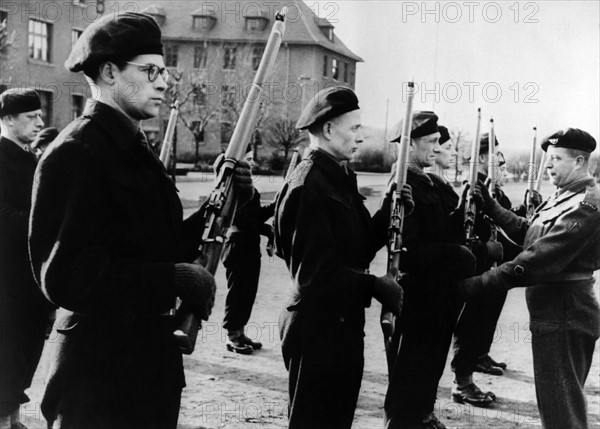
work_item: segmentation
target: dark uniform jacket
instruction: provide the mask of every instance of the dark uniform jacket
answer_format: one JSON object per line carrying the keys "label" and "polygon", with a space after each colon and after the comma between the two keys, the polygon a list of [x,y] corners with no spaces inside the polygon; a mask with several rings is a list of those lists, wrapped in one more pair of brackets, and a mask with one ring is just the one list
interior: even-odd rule
{"label": "dark uniform jacket", "polygon": [[456,194],[446,182],[434,175],[429,175],[410,166],[407,172],[407,183],[411,186],[415,207],[411,215],[404,219],[403,245],[408,250],[401,270],[413,275],[429,277],[445,271],[444,266],[454,266],[453,257],[456,253],[456,248],[463,239],[463,214],[460,210],[456,210],[457,201]]}
{"label": "dark uniform jacket", "polygon": [[[278,255],[285,260],[293,279],[293,292],[288,304],[288,310],[301,312],[303,317],[324,322],[322,328],[342,325],[345,335],[364,336],[364,308],[370,304],[375,276],[365,273],[376,252],[385,242],[387,216],[380,211],[372,218],[363,203],[364,197],[358,192],[355,172],[343,167],[327,154],[319,150],[313,150],[298,166],[278,196],[275,214],[275,235]],[[282,327],[284,348],[293,319]]]}
{"label": "dark uniform jacket", "polygon": [[143,138],[119,112],[99,101],[87,105],[84,115],[71,123],[46,151],[36,172],[31,218],[30,249],[35,274],[46,296],[59,307],[53,341],[53,364],[42,406],[45,417],[51,421],[60,408],[78,410],[80,405],[92,401],[107,407],[127,400],[153,407],[153,394],[159,391],[178,391],[184,384],[181,355],[173,339],[172,317],[163,316],[175,303],[174,266],[175,262],[192,261],[197,243],[193,243],[196,216],[182,222],[182,208],[174,186],[157,157],[141,143]]}
{"label": "dark uniform jacket", "polygon": [[3,137],[0,140],[0,333],[0,398],[2,413],[24,401],[23,390],[28,388],[39,358],[43,346],[45,326],[48,319],[49,304],[40,291],[35,282],[29,260],[27,244],[28,226],[33,178],[37,162],[35,155],[24,150],[14,142]]}
{"label": "dark uniform jacket", "polygon": [[[600,190],[592,177],[576,181],[561,189],[559,193],[541,204],[530,221],[496,206],[491,214],[496,222],[517,242],[522,242],[524,250],[513,260],[483,274],[481,280],[485,288],[493,290],[528,286],[526,296],[531,319],[531,330],[552,328],[552,324],[581,329],[594,336],[600,335],[600,311],[593,290],[592,273],[600,268]],[[590,280],[585,285],[580,284],[582,280]]]}

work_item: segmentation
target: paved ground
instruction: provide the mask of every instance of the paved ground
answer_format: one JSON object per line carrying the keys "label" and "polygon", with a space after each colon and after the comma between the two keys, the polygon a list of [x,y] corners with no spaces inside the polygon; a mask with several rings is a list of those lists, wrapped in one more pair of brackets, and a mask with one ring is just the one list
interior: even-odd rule
{"label": "paved ground", "polygon": [[[200,333],[195,354],[185,358],[187,386],[184,392],[179,429],[223,428],[230,429],[261,428],[286,428],[287,396],[287,375],[281,358],[277,324],[279,312],[283,305],[289,285],[289,277],[283,261],[263,256],[260,286],[251,321],[246,334],[264,343],[264,348],[252,356],[235,355],[225,350],[225,333],[221,328],[226,288],[222,266],[217,273],[218,289],[216,303],[211,319]],[[496,332],[492,355],[508,363],[509,369],[504,376],[498,377],[476,374],[476,381],[483,390],[492,390],[498,395],[498,403],[486,409],[456,404],[449,399],[453,375],[448,368],[441,379],[435,411],[447,425],[463,428],[513,428],[540,427],[535,400],[528,319],[523,290],[517,289],[510,292]],[[365,371],[355,420],[354,429],[382,428],[382,408],[387,382],[384,350],[378,321],[380,308],[376,302],[367,311],[365,350]],[[180,194],[190,213],[200,197],[206,195],[212,188],[212,175],[197,176],[179,181]],[[600,360],[597,348],[593,367],[586,386],[591,426],[600,428]],[[43,386],[43,367],[39,368],[31,392],[32,401],[21,409],[31,429],[41,429],[46,427],[39,413],[39,402]],[[359,183],[365,194],[369,194],[367,204],[370,210],[375,210],[387,177],[383,175],[360,174]],[[255,183],[266,199],[271,198],[281,185],[281,177],[258,177]],[[381,250],[371,266],[372,273],[379,275],[385,272],[385,252]],[[513,184],[506,185],[506,192],[515,202],[523,197],[524,184]],[[545,185],[541,192],[547,196],[551,187]]]}

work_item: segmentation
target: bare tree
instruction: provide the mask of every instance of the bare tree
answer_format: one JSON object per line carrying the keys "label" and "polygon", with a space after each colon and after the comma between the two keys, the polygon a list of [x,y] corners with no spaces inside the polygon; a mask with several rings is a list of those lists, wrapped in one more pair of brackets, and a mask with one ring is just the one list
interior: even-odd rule
{"label": "bare tree", "polygon": [[467,143],[468,133],[461,129],[454,129],[450,131],[451,139],[454,143],[457,154],[455,156],[455,176],[454,181],[456,185],[460,182],[459,177],[461,177],[463,171],[462,167],[465,161],[469,157],[465,156],[465,152],[467,147]]}
{"label": "bare tree", "polygon": [[283,151],[286,161],[290,152],[306,139],[305,133],[304,133],[296,128],[296,121],[282,116],[272,118],[269,121],[267,126],[268,144],[271,146]]}

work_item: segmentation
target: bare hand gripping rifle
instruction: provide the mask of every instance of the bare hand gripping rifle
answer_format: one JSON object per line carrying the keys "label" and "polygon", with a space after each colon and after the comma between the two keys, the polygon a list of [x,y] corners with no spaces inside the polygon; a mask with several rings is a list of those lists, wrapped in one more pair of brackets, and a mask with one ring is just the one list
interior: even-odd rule
{"label": "bare hand gripping rifle", "polygon": [[[400,142],[399,143],[395,177],[394,181],[396,185],[395,191],[392,196],[390,223],[388,230],[388,262],[387,267],[389,272],[394,269],[398,273],[396,281],[400,281],[400,259],[403,248],[403,243],[404,205],[401,198],[401,191],[407,181],[408,155],[412,125],[414,91],[414,82],[408,82],[407,103]],[[388,367],[388,373],[391,377],[391,371],[396,355],[393,339],[396,321],[396,317],[390,310],[383,307],[380,322],[384,337],[384,342]]]}
{"label": "bare hand gripping rifle", "polygon": [[535,155],[537,140],[537,129],[534,125],[533,130],[534,134],[532,144],[530,151],[528,170],[528,185],[526,197],[526,217],[531,218],[535,212],[535,208],[532,197],[533,195],[533,191],[535,188],[536,175],[535,160]]}
{"label": "bare hand gripping rifle", "polygon": [[[278,53],[285,29],[284,21],[286,11],[284,7],[281,12],[276,14],[274,23],[257,71],[224,156],[224,160],[216,179],[216,185],[209,197],[202,213],[204,226],[199,247],[199,257],[194,261],[204,266],[211,274],[215,274],[220,258],[226,233],[232,222],[237,205],[237,199],[233,187],[234,170],[238,162],[244,158],[247,146],[254,129],[262,99],[263,85],[273,68]],[[175,331],[182,353],[191,354],[194,349],[198,331],[201,327],[201,323],[183,302],[176,314],[179,328]]]}
{"label": "bare hand gripping rifle", "polygon": [[478,166],[480,142],[481,108],[478,108],[477,113],[477,122],[475,138],[471,148],[470,170],[469,179],[469,186],[465,203],[464,227],[465,231],[465,243],[470,250],[473,252],[474,244],[478,239],[474,231],[477,209],[473,195],[478,178]]}

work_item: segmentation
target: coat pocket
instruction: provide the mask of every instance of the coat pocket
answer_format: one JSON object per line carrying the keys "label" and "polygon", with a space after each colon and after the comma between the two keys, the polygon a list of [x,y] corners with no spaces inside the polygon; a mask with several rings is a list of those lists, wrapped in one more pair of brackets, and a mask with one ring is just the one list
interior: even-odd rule
{"label": "coat pocket", "polygon": [[536,320],[530,320],[530,330],[533,337],[539,337],[549,335],[557,332],[561,329],[561,325],[559,322]]}

